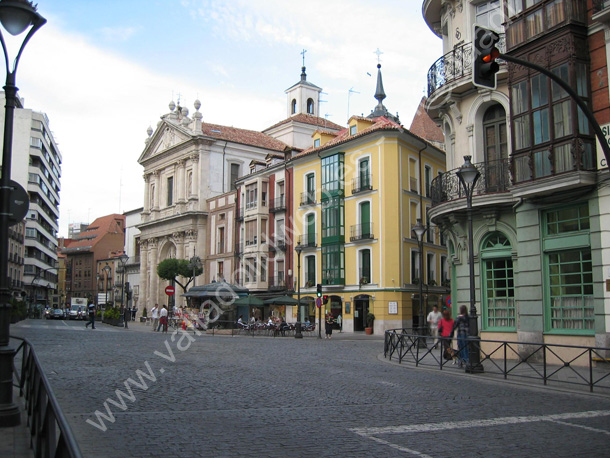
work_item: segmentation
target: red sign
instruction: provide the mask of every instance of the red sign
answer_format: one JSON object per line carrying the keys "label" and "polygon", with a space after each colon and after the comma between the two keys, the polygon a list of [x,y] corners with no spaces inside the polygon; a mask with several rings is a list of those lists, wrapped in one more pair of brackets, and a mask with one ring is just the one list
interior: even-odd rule
{"label": "red sign", "polygon": [[165,293],[169,296],[171,296],[175,294],[175,287],[171,286],[167,286],[165,289]]}
{"label": "red sign", "polygon": [[452,302],[451,297],[452,296],[447,296],[445,302],[447,306],[447,307],[451,307]]}

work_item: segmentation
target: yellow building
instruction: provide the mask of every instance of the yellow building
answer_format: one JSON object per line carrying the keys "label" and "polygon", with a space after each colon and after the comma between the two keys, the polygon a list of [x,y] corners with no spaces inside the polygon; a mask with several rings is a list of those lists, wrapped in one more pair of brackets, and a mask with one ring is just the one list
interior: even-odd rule
{"label": "yellow building", "polygon": [[[444,171],[445,153],[401,126],[397,117],[389,113],[381,102],[385,98],[379,69],[376,97],[379,103],[368,118],[354,116],[348,122],[348,128],[339,132],[315,131],[311,146],[293,158],[294,194],[294,272],[298,276],[299,249],[301,262],[300,279],[302,297],[316,298],[316,284],[321,284],[328,301],[321,308],[323,318],[326,314],[341,315],[344,332],[365,330],[368,312],[374,315],[374,333],[381,333],[386,329],[412,326],[419,309],[420,278],[422,282],[425,313],[445,299],[448,289],[447,255],[439,231],[430,226],[423,238],[424,272],[420,273],[418,241],[411,230],[419,217],[426,223],[427,208],[432,204],[429,198],[430,181]],[[302,308],[299,319],[319,320],[320,315],[314,305]]]}

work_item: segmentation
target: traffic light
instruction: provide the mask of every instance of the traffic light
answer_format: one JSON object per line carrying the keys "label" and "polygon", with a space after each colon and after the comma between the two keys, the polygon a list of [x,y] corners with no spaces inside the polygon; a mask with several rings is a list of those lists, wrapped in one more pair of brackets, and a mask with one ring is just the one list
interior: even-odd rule
{"label": "traffic light", "polygon": [[329,296],[328,295],[324,295],[323,298],[323,304],[325,305],[327,304],[329,300]]}
{"label": "traffic light", "polygon": [[317,297],[322,297],[322,286],[321,284],[317,284]]}
{"label": "traffic light", "polygon": [[496,44],[500,38],[498,34],[491,30],[475,25],[474,29],[473,52],[473,85],[492,89],[496,89],[496,74],[499,70],[499,65],[496,61],[500,54]]}

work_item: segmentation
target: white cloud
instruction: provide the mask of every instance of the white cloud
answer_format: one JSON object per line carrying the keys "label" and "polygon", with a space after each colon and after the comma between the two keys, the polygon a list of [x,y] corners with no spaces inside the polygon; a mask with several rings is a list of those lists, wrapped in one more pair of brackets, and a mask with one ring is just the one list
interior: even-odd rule
{"label": "white cloud", "polygon": [[100,29],[100,33],[103,39],[108,42],[119,42],[126,41],[133,36],[136,32],[136,28],[132,27],[105,27]]}

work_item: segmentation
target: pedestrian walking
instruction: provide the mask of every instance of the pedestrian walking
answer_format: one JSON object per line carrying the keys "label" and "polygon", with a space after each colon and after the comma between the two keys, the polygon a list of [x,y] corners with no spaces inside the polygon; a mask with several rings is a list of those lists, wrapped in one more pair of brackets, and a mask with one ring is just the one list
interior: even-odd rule
{"label": "pedestrian walking", "polygon": [[86,324],[87,329],[91,323],[93,329],[95,329],[95,306],[91,300],[87,305],[89,320]]}
{"label": "pedestrian walking", "polygon": [[127,329],[128,329],[128,322],[130,318],[131,314],[131,312],[128,306],[126,304],[123,308],[123,314],[124,328]]}
{"label": "pedestrian walking", "polygon": [[332,329],[334,322],[332,314],[328,314],[325,323],[325,334],[326,334],[325,338],[327,339],[331,339],[332,335]]}
{"label": "pedestrian walking", "polygon": [[442,319],[439,321],[437,331],[440,335],[442,339],[443,356],[447,359],[451,358],[444,355],[450,355],[449,349],[451,348],[451,343],[453,336],[453,331],[454,321],[451,317],[451,312],[448,310],[444,310],[442,314]]}
{"label": "pedestrian walking", "polygon": [[439,323],[442,317],[441,313],[438,310],[438,308],[435,304],[432,311],[428,314],[427,319],[430,329],[431,335],[434,339],[433,344],[433,348],[437,348],[438,342],[439,341],[438,337],[439,333],[438,329]]}
{"label": "pedestrian walking", "polygon": [[464,363],[468,364],[468,351],[467,340],[469,333],[469,318],[467,308],[464,304],[460,308],[460,314],[455,321],[453,327],[453,331],[457,330],[458,350],[458,354],[460,361],[459,367],[462,367]]}
{"label": "pedestrian walking", "polygon": [[135,321],[136,319],[137,309],[138,308],[134,305],[131,310],[131,315],[132,321]]}
{"label": "pedestrian walking", "polygon": [[159,331],[162,327],[163,331],[161,332],[167,333],[168,325],[168,311],[164,304],[162,308],[159,313],[159,325],[157,331]]}
{"label": "pedestrian walking", "polygon": [[158,304],[154,304],[156,305],[151,309],[152,325],[152,330],[154,331],[158,331],[159,319],[159,308]]}

